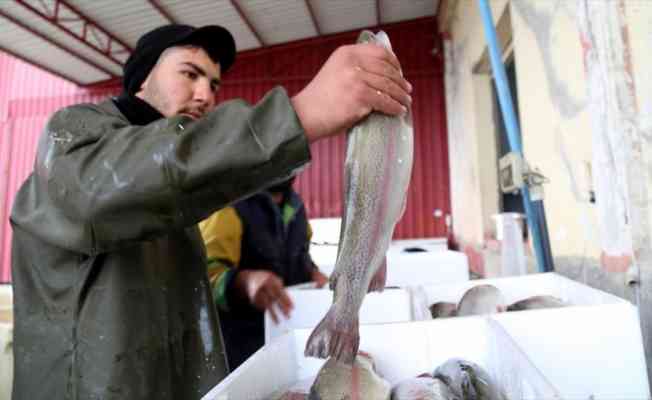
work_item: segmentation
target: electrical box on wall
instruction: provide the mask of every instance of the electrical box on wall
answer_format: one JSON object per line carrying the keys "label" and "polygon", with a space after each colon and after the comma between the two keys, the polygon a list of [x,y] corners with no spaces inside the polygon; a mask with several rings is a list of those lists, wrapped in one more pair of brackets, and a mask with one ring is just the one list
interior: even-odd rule
{"label": "electrical box on wall", "polygon": [[505,193],[512,193],[516,192],[524,186],[524,162],[522,156],[514,152],[509,152],[499,160],[499,178],[501,190]]}

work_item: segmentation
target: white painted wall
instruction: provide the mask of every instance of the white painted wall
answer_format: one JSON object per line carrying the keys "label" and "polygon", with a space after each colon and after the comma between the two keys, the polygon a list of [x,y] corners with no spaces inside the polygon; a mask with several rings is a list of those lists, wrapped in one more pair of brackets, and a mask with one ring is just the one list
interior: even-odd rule
{"label": "white painted wall", "polygon": [[[491,184],[492,179],[490,170],[482,169],[483,161],[489,160],[495,167],[495,143],[492,139],[495,133],[487,127],[486,106],[475,100],[487,95],[487,90],[478,86],[483,77],[474,77],[473,68],[480,59],[486,46],[480,17],[475,1],[462,0],[457,3],[456,14],[450,32],[451,40],[445,40],[445,58],[446,66],[445,79],[448,131],[452,213],[453,217],[453,229],[458,241],[470,243],[482,243],[485,231],[491,231],[489,216],[496,212],[497,190]],[[494,17],[501,15],[507,4],[507,0],[494,0],[490,2]],[[483,196],[483,187],[493,193]]]}
{"label": "white painted wall", "polygon": [[[511,18],[524,152],[531,166],[539,168],[551,181],[545,187],[545,204],[553,256],[599,261],[604,254],[615,257],[632,254],[632,218],[639,227],[644,221],[648,234],[634,232],[634,238],[649,238],[652,214],[642,209],[649,198],[652,170],[648,155],[652,126],[652,2],[645,0],[629,0],[602,2],[579,0],[520,0],[508,2]],[[484,83],[486,76],[474,74],[472,70],[486,49],[486,43],[476,1],[461,0],[457,4],[446,45],[446,82],[451,174],[451,197],[454,228],[457,238],[464,242],[483,243],[483,234],[493,232],[489,216],[497,210],[497,185],[495,165],[495,142],[487,133],[487,103],[491,99]],[[602,63],[587,59],[586,40],[581,39],[588,34],[601,45],[595,49],[604,59]],[[631,169],[631,151],[637,139],[643,148],[639,155],[640,172]],[[490,1],[495,21],[507,10],[507,1]],[[626,89],[627,85],[633,85],[636,110],[628,110]],[[597,191],[598,203],[588,202],[591,188]],[[603,74],[591,74],[591,65],[606,69]],[[602,54],[612,50],[614,55]],[[588,29],[582,21],[589,21]]]}

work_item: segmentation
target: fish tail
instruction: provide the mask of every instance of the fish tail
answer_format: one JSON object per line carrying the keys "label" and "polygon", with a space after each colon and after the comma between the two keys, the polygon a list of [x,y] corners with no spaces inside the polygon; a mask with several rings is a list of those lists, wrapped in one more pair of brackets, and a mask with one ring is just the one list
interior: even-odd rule
{"label": "fish tail", "polygon": [[304,353],[304,356],[322,358],[335,357],[337,361],[343,362],[352,365],[358,352],[359,342],[359,322],[357,314],[347,316],[345,321],[335,321],[336,310],[334,304],[325,316],[315,328],[308,339]]}

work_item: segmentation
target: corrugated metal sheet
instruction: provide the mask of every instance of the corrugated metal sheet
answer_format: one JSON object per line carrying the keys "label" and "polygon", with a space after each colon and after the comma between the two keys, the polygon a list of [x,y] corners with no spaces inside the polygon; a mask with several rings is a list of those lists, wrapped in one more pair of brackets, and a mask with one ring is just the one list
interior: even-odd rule
{"label": "corrugated metal sheet", "polygon": [[[50,73],[32,66],[7,54],[0,51],[0,88],[0,109],[6,109],[10,100],[22,98],[45,97],[53,97],[72,94],[79,90],[77,86],[66,80],[54,78]],[[0,120],[4,120],[8,117],[0,112]]]}
{"label": "corrugated metal sheet", "polygon": [[[447,147],[441,59],[432,56],[431,50],[435,45],[436,30],[434,17],[386,28],[405,74],[414,86],[415,161],[406,212],[395,233],[395,238],[446,236],[444,218],[433,218],[433,212],[439,208],[443,215],[450,213]],[[0,119],[0,128],[3,134],[0,140],[0,212],[3,216],[4,224],[0,238],[0,281],[8,280],[11,234],[7,218],[16,190],[31,170],[36,142],[48,115],[56,109],[72,103],[98,100],[108,92],[96,93],[78,90],[67,83],[23,63],[7,62],[0,53],[0,90],[8,90],[4,77],[25,76],[48,77],[49,82],[37,80],[26,85],[19,99],[0,92],[0,110],[7,118]],[[253,103],[260,99],[269,89],[278,84],[285,86],[290,94],[298,92],[314,75],[333,50],[339,45],[353,42],[357,36],[356,32],[242,54],[232,71],[225,78],[220,99],[243,98]],[[342,178],[346,144],[344,136],[322,141],[312,146],[313,161],[299,178],[296,187],[303,196],[311,218],[340,216],[342,208]],[[33,91],[42,87],[49,87],[46,92]],[[9,89],[20,91],[20,87],[13,86]]]}
{"label": "corrugated metal sheet", "polygon": [[5,122],[0,122],[0,215],[0,219],[2,226],[0,230],[0,283],[10,281],[10,264],[9,262],[10,250],[4,251],[5,248],[9,249],[6,236],[10,233],[10,227],[8,221],[8,215],[7,210],[9,206],[10,200],[13,196],[15,192],[10,189],[9,178],[11,171],[10,161],[12,145],[11,141],[12,137],[9,133],[9,124]]}
{"label": "corrugated metal sheet", "polygon": [[[312,37],[317,35],[316,31],[311,19],[305,0],[289,0],[282,2],[278,2],[278,0],[248,0],[240,2],[245,13],[252,23],[256,28],[266,44],[277,44]],[[293,22],[288,25],[288,21]]]}
{"label": "corrugated metal sheet", "polygon": [[[89,83],[98,81],[108,79],[109,75],[82,61],[72,56],[67,52],[49,43],[43,41],[26,30],[16,25],[3,17],[0,16],[0,23],[2,26],[2,35],[0,35],[0,47],[12,52],[19,54],[35,63],[49,66],[60,74],[68,77],[72,80],[82,83]],[[75,71],[74,76],[71,71]]]}
{"label": "corrugated metal sheet", "polygon": [[405,7],[405,0],[380,0],[381,16],[381,23],[391,23],[408,20],[425,16],[435,16],[439,0],[410,0],[410,7]]}
{"label": "corrugated metal sheet", "polygon": [[[438,45],[435,41],[436,31],[434,18],[428,18],[385,28],[390,36],[395,51],[402,63],[404,73],[414,86],[414,106],[413,113],[415,132],[415,160],[406,213],[396,229],[395,238],[446,236],[445,215],[450,213],[445,107],[443,93],[442,60],[432,55],[431,50]],[[239,58],[232,72],[225,78],[220,100],[238,97],[254,102],[276,84],[284,85],[292,95],[300,90],[318,70],[336,46],[356,41],[357,32],[334,37],[311,40],[299,45],[288,45],[275,49],[257,51]],[[342,215],[342,179],[346,144],[343,136],[320,142],[312,146],[313,162],[298,178],[296,186],[304,198],[310,217],[333,217]],[[434,217],[435,210],[441,210],[441,217]]]}
{"label": "corrugated metal sheet", "polygon": [[[8,1],[6,2],[0,2],[0,8],[8,14],[14,17],[30,27],[57,42],[62,44],[105,68],[117,76],[121,75],[121,66],[103,55],[65,33],[63,30],[47,22],[20,4]],[[53,54],[46,54],[51,62],[54,61],[63,61],[51,56]],[[77,76],[77,70],[73,69],[69,69],[66,71],[75,71],[75,76]],[[70,59],[75,58],[68,55],[64,58]],[[81,81],[82,76],[77,81]]]}
{"label": "corrugated metal sheet", "polygon": [[[434,15],[439,0],[319,0],[123,0],[118,6],[115,1],[69,0],[62,2],[58,0],[0,0],[0,10],[15,21],[11,23],[0,24],[0,49],[4,48],[32,63],[43,66],[77,83],[86,84],[106,81],[104,74],[118,77],[129,52],[127,47],[133,47],[142,34],[169,21],[194,25],[220,24],[229,29],[235,37],[237,48],[241,51],[305,39],[321,34],[339,33],[372,25]],[[11,25],[23,25],[22,36],[15,37],[15,27]],[[32,40],[24,40],[26,31],[34,33]],[[56,2],[59,18],[51,18]],[[110,44],[110,55],[106,55],[104,49]]]}
{"label": "corrugated metal sheet", "polygon": [[357,1],[342,0],[316,1],[312,0],[311,3],[320,26],[321,30],[324,34],[347,31],[363,27],[372,26],[377,24],[376,9],[376,0],[355,0]]}
{"label": "corrugated metal sheet", "polygon": [[235,38],[238,51],[241,51],[258,47],[261,45],[251,31],[240,17],[237,11],[228,0],[194,0],[190,3],[186,0],[161,0],[160,2],[177,21],[187,24],[198,26],[213,24],[221,25],[228,29]]}
{"label": "corrugated metal sheet", "polygon": [[2,143],[3,147],[0,151],[3,157],[2,162],[4,185],[2,185],[4,190],[3,206],[0,212],[0,216],[6,223],[6,227],[3,231],[0,243],[0,253],[2,257],[2,264],[4,268],[0,272],[0,281],[9,281],[11,247],[11,232],[8,221],[15,194],[32,169],[38,135],[32,134],[41,130],[46,119],[45,117],[33,117],[10,121],[5,124]]}
{"label": "corrugated metal sheet", "polygon": [[135,47],[137,41],[141,35],[156,27],[169,23],[162,15],[145,0],[121,0],[118,4],[113,1],[68,0],[69,3],[77,8],[84,14],[101,23],[105,29],[110,29],[111,33],[128,44],[130,46]]}
{"label": "corrugated metal sheet", "polygon": [[0,282],[10,281],[11,228],[8,220],[15,194],[32,169],[37,142],[44,125],[50,114],[61,107],[80,102],[94,102],[111,94],[116,90],[93,91],[88,89],[81,89],[67,81],[56,77],[42,70],[25,63],[0,51],[0,116],[0,222]]}

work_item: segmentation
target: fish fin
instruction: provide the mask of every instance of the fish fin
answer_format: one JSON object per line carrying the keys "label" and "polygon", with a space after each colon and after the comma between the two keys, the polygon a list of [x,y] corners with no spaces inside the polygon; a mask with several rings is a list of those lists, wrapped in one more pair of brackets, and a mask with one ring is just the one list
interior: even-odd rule
{"label": "fish fin", "polygon": [[381,265],[376,272],[373,277],[370,283],[368,291],[369,292],[375,291],[382,292],[385,286],[386,282],[387,261],[386,256],[383,260]]}
{"label": "fish fin", "polygon": [[330,356],[335,357],[337,361],[352,365],[358,352],[359,342],[359,322],[357,313],[349,318],[335,322],[336,309],[332,305],[327,314],[314,329],[308,340],[303,354],[308,357],[313,357],[326,359]]}

